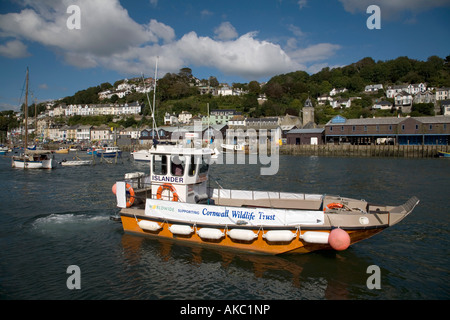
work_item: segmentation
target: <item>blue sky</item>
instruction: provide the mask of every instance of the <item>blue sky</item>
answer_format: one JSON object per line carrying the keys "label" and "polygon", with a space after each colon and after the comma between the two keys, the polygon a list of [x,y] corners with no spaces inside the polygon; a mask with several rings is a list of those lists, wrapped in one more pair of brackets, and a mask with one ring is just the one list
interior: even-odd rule
{"label": "blue sky", "polygon": [[[30,67],[30,90],[37,101],[60,98],[73,95],[77,91],[106,82],[112,83],[125,77],[153,76],[156,56],[158,56],[158,78],[169,72],[177,73],[182,66],[191,68],[194,76],[203,79],[213,75],[221,82],[231,83],[235,82],[266,81],[275,75],[300,70],[313,74],[325,67],[340,67],[370,56],[376,61],[394,59],[402,55],[423,61],[433,54],[444,58],[450,54],[449,32],[450,28],[450,0],[242,0],[238,1],[168,0],[2,0],[0,4],[0,110],[18,110],[25,77],[26,67]],[[366,23],[371,14],[366,12],[369,5],[377,5],[380,9],[381,29],[368,29]],[[66,25],[68,20],[72,23],[79,21],[80,29],[71,29]],[[66,10],[73,4],[79,8],[79,20],[74,12]]]}

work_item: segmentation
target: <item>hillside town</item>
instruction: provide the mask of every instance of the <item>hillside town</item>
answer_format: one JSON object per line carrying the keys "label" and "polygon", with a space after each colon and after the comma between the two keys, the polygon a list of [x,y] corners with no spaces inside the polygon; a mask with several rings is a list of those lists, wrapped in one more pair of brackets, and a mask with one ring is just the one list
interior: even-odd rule
{"label": "hillside town", "polygon": [[[185,110],[178,114],[165,113],[164,123],[155,133],[148,127],[109,128],[106,124],[98,126],[80,124],[71,126],[56,124],[53,120],[58,117],[110,115],[117,119],[128,116],[139,117],[145,104],[138,102],[119,104],[108,103],[102,104],[70,105],[60,104],[56,105],[48,104],[45,112],[37,116],[35,120],[31,119],[29,131],[44,142],[58,141],[86,145],[98,142],[105,143],[113,141],[121,141],[126,144],[144,145],[150,143],[155,135],[164,140],[170,140],[172,133],[182,127],[189,131],[194,131],[194,122],[201,123],[203,131],[209,127],[212,132],[220,132],[222,137],[226,137],[227,129],[239,130],[255,129],[258,133],[261,129],[278,131],[285,144],[358,143],[377,143],[388,141],[395,141],[400,144],[447,144],[450,131],[450,88],[431,88],[421,83],[389,86],[385,89],[386,99],[376,99],[371,109],[390,110],[400,110],[404,114],[410,113],[413,103],[433,103],[436,116],[422,117],[381,117],[353,119],[337,116],[324,125],[316,124],[314,118],[315,107],[311,98],[307,99],[297,115],[287,114],[283,116],[254,118],[248,117],[233,109],[223,109],[211,110],[209,115],[195,114]],[[343,98],[339,95],[348,91],[344,88],[334,88],[327,94],[316,97],[317,105],[329,104],[333,109],[351,108],[352,101],[362,98],[358,96]],[[226,86],[220,88],[213,90],[213,95],[238,95],[246,93]],[[129,90],[149,90],[134,86],[120,84],[115,94],[126,95]],[[382,83],[365,86],[365,93],[372,94],[384,89]],[[8,133],[8,138],[20,137],[21,127]],[[261,94],[259,100],[261,104],[266,98]],[[98,95],[106,98],[104,91]],[[394,99],[394,103],[389,102],[388,98]],[[199,87],[200,92],[205,88]]]}

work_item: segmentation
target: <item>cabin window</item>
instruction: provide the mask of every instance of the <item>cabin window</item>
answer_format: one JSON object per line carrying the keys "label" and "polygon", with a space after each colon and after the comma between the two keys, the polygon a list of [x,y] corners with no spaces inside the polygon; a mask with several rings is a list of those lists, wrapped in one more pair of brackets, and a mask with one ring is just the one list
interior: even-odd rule
{"label": "cabin window", "polygon": [[429,130],[432,130],[433,129],[433,125],[431,123],[429,126]]}
{"label": "cabin window", "polygon": [[196,160],[194,156],[191,156],[188,170],[188,175],[192,177],[193,176],[195,176],[196,170]]}
{"label": "cabin window", "polygon": [[365,125],[364,127],[364,131],[367,131],[367,126]]}
{"label": "cabin window", "polygon": [[389,131],[392,131],[392,125],[389,125]]}
{"label": "cabin window", "polygon": [[153,173],[157,175],[166,175],[167,173],[167,156],[165,155],[155,155],[153,161],[152,160],[153,166]]}
{"label": "cabin window", "polygon": [[171,174],[174,176],[182,176],[184,175],[185,163],[186,161],[184,156],[172,156],[171,159]]}
{"label": "cabin window", "polygon": [[403,125],[401,126],[402,130],[405,130],[405,125]]}
{"label": "cabin window", "polygon": [[209,164],[207,163],[211,160],[210,159],[206,159],[203,157],[202,156],[202,160],[200,164],[199,165],[199,174],[206,173],[207,173],[209,169]]}
{"label": "cabin window", "polygon": [[356,131],[356,126],[353,125],[352,127],[352,131]]}
{"label": "cabin window", "polygon": [[417,130],[419,129],[419,125],[417,123],[415,126],[416,131]]}

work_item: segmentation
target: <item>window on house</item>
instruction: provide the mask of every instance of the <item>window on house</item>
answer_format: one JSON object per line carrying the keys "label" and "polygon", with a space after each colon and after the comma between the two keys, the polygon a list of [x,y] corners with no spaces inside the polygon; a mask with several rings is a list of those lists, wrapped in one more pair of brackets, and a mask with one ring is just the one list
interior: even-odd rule
{"label": "window on house", "polygon": [[433,125],[431,123],[429,126],[429,130],[432,130],[433,129]]}
{"label": "window on house", "polygon": [[392,125],[389,125],[389,131],[392,131]]}
{"label": "window on house", "polygon": [[419,128],[419,125],[417,123],[415,126],[416,130],[420,129]]}
{"label": "window on house", "polygon": [[367,126],[364,126],[364,131],[367,131]]}
{"label": "window on house", "polygon": [[352,126],[352,131],[356,131],[356,126]]}

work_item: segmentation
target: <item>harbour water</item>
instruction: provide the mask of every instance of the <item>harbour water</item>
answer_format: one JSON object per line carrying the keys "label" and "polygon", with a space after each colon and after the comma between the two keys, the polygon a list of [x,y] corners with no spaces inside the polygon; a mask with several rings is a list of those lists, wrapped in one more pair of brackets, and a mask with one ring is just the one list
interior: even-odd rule
{"label": "harbour water", "polygon": [[[120,222],[111,221],[110,216],[118,212],[111,186],[127,172],[146,171],[148,164],[134,162],[126,152],[117,164],[98,163],[94,166],[74,167],[59,167],[53,170],[34,170],[12,169],[9,157],[0,157],[0,299],[14,300],[49,299],[85,299],[212,300],[376,300],[448,300],[450,296],[449,254],[450,188],[450,161],[446,159],[357,158],[281,156],[278,174],[274,176],[261,176],[259,165],[213,165],[210,174],[222,187],[252,190],[268,190],[334,194],[365,199],[371,202],[396,205],[404,203],[410,196],[417,196],[421,201],[412,214],[399,224],[342,252],[319,252],[303,255],[263,256],[187,246],[175,243],[124,234]],[[80,289],[69,289],[67,267],[77,265],[80,271]],[[369,289],[367,282],[372,273],[368,271],[369,266],[377,266],[379,270],[380,288]],[[68,155],[55,155],[61,159]]]}

